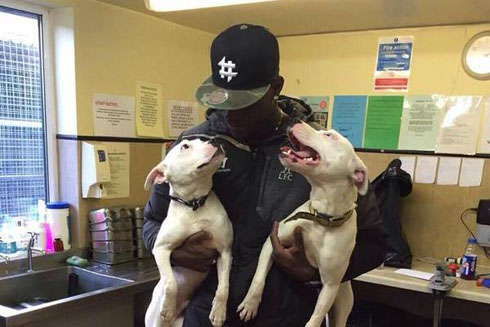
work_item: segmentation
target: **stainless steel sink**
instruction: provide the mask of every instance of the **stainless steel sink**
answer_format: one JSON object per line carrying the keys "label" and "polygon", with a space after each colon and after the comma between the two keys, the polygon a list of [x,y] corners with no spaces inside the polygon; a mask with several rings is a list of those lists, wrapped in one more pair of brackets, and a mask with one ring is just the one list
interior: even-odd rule
{"label": "stainless steel sink", "polygon": [[6,307],[17,310],[22,310],[54,301],[86,293],[131,283],[131,280],[108,276],[80,268],[68,266],[7,277],[0,279],[0,306]]}
{"label": "stainless steel sink", "polygon": [[87,293],[132,283],[130,280],[104,275],[95,272],[75,267],[68,266],[7,277],[0,278],[0,306],[7,307],[11,309],[18,310],[28,309],[59,300],[68,298]]}

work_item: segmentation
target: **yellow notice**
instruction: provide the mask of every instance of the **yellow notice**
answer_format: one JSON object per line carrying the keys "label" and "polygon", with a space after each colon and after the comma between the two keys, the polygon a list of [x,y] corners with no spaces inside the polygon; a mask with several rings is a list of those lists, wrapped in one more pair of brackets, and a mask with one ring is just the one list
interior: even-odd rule
{"label": "yellow notice", "polygon": [[136,100],[136,127],[138,136],[159,137],[163,137],[162,110],[162,85],[141,81],[137,81]]}
{"label": "yellow notice", "polygon": [[168,133],[170,138],[177,137],[184,131],[198,124],[198,104],[195,102],[190,102],[175,100],[168,100],[167,104],[168,124]]}

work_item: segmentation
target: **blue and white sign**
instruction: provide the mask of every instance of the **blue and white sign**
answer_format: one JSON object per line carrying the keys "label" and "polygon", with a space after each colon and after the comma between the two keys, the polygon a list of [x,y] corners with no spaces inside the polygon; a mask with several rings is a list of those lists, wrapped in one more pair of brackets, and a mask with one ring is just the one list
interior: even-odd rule
{"label": "blue and white sign", "polygon": [[410,73],[413,45],[413,36],[398,36],[396,37],[389,37],[379,38],[374,83],[374,89],[378,91],[402,91],[406,92],[408,89],[408,81]]}

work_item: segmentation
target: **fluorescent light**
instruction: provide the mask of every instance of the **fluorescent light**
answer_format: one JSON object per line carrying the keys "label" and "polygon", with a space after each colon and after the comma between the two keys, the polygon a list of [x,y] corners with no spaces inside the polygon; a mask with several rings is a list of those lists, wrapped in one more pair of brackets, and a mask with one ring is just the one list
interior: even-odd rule
{"label": "fluorescent light", "polygon": [[162,12],[179,11],[197,9],[216,7],[230,6],[234,5],[256,3],[260,2],[264,2],[277,1],[275,0],[145,0],[146,8],[153,11]]}

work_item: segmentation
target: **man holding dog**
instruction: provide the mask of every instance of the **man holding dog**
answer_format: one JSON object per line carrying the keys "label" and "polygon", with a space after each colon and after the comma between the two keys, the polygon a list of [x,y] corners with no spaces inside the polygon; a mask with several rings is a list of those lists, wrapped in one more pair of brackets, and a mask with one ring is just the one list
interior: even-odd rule
{"label": "man holding dog", "polygon": [[[212,75],[197,90],[196,99],[209,108],[205,122],[184,133],[180,138],[217,138],[225,149],[226,159],[213,177],[213,189],[224,206],[233,225],[234,237],[232,250],[233,262],[231,273],[227,318],[225,326],[288,327],[304,326],[313,311],[317,296],[315,285],[319,278],[316,269],[309,264],[304,253],[301,230],[295,231],[295,244],[281,244],[277,238],[277,226],[274,222],[283,219],[310,197],[310,186],[302,176],[283,167],[278,158],[281,146],[289,144],[286,129],[295,119],[307,121],[311,114],[311,109],[301,101],[279,95],[285,82],[279,74],[279,52],[277,39],[263,27],[245,24],[232,26],[217,36],[211,47],[211,59]],[[188,238],[181,247],[173,251],[171,259],[174,265],[200,271],[210,271],[209,275],[195,295],[184,314],[184,327],[197,327],[212,326],[208,318],[217,283],[216,269],[212,269],[218,252],[200,245],[212,237],[201,231]],[[384,260],[384,234],[382,223],[373,192],[369,190],[367,194],[358,198],[357,217],[358,232],[355,247],[344,280],[350,280],[380,265]],[[274,250],[274,264],[268,276],[259,312],[255,319],[247,323],[240,322],[236,309],[245,296],[255,271],[262,245],[267,237],[271,237]],[[157,185],[153,187],[145,212],[143,235],[146,246],[151,250],[162,221],[165,219],[168,207],[168,185]]]}

